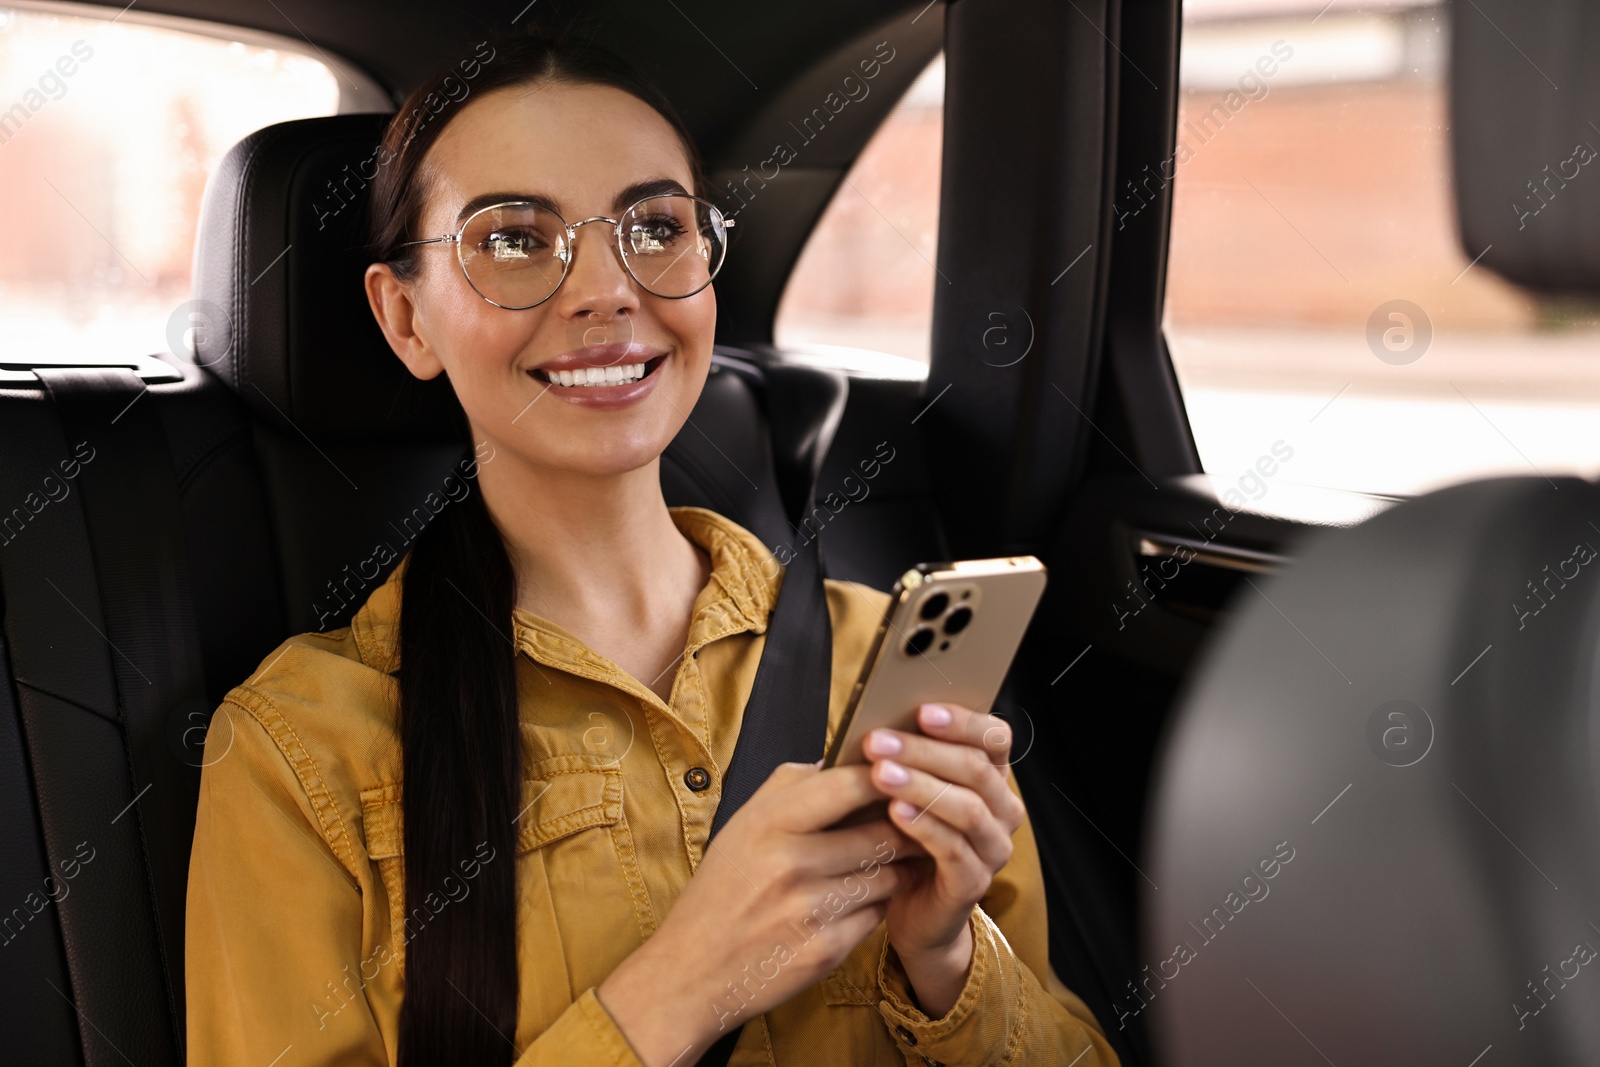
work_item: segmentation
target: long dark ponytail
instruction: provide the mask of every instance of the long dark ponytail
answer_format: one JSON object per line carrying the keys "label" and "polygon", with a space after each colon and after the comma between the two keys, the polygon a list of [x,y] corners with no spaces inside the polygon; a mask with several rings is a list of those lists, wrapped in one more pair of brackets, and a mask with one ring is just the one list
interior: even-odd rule
{"label": "long dark ponytail", "polygon": [[[516,579],[507,547],[479,492],[441,511],[416,539],[405,563],[400,621],[399,732],[402,746],[404,863],[406,912],[405,993],[399,1020],[398,1067],[511,1063],[518,1010],[514,815],[521,806],[522,746],[516,688],[516,650],[512,642]],[[428,193],[420,165],[437,136],[472,98],[492,90],[549,80],[616,87],[648,103],[666,118],[684,144],[698,192],[705,187],[698,155],[686,129],[664,97],[610,53],[588,43],[539,37],[493,38],[434,76],[409,97],[385,131],[371,202],[372,255],[406,281],[418,276],[417,249],[399,247],[400,242],[431,235],[414,234]],[[463,871],[476,869],[469,892],[457,899],[449,887],[463,883]],[[434,912],[424,904],[430,897],[451,902]]]}

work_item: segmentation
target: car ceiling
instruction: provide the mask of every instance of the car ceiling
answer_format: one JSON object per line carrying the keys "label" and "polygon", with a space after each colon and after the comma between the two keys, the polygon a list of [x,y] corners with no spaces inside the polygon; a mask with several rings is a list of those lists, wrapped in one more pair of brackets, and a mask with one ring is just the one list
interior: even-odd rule
{"label": "car ceiling", "polygon": [[[882,40],[892,41],[897,61],[883,65],[867,96],[846,106],[762,198],[744,210],[734,249],[744,269],[719,281],[719,342],[739,344],[767,342],[787,277],[817,219],[855,158],[896,101],[943,45],[943,5],[927,0],[821,0],[807,5],[755,7],[732,0],[520,0],[447,4],[415,0],[142,0],[130,12],[130,21],[199,20],[305,42],[366,72],[397,103],[429,74],[489,35],[532,28],[570,33],[604,43],[650,77],[676,105],[704,153],[716,200],[725,181],[754,171],[780,141],[795,140],[790,123],[811,113]],[[115,2],[71,5],[116,13],[128,5]]]}

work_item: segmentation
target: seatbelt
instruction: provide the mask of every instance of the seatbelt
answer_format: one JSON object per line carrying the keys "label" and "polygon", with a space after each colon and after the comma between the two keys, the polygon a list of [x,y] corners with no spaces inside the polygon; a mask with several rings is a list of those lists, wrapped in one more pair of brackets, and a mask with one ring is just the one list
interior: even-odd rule
{"label": "seatbelt", "polygon": [[82,562],[95,573],[106,639],[111,645],[117,705],[134,796],[127,815],[138,831],[166,983],[162,1003],[181,1062],[185,1042],[183,942],[189,848],[199,794],[199,758],[180,760],[168,744],[175,724],[187,743],[204,732],[184,730],[186,710],[209,709],[186,566],[180,494],[165,433],[155,402],[143,397],[147,385],[127,368],[37,368],[68,441],[91,441],[95,460],[82,465],[77,481],[82,493],[81,513],[91,559]]}
{"label": "seatbelt", "polygon": [[765,643],[710,831],[712,839],[782,762],[813,762],[823,755],[828,719],[832,664],[831,625],[815,538],[786,565],[781,589],[767,628]]}
{"label": "seatbelt", "polygon": [[[712,839],[782,762],[813,762],[823,755],[829,712],[832,666],[832,634],[817,538],[806,540],[786,566],[777,601],[769,619],[766,639],[708,839]],[[719,1038],[697,1061],[704,1067],[726,1067],[744,1024]],[[808,485],[802,515],[809,512],[814,493]]]}
{"label": "seatbelt", "polygon": [[[711,839],[782,762],[813,762],[823,755],[828,719],[832,663],[831,626],[816,539],[811,539],[786,566],[779,597],[770,618],[763,650],[710,833]],[[742,1030],[742,1024],[715,1042],[698,1061],[704,1067],[725,1067]]]}

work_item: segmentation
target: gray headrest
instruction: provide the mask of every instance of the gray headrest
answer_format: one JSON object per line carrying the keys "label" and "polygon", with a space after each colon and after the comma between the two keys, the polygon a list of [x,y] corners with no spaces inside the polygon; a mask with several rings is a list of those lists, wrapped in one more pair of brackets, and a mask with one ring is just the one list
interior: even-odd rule
{"label": "gray headrest", "polygon": [[1467,259],[1482,255],[1482,263],[1512,282],[1552,293],[1600,293],[1600,67],[1593,54],[1600,37],[1600,2],[1593,0],[1474,0],[1452,6],[1450,101],[1454,179],[1461,237]]}
{"label": "gray headrest", "polygon": [[1148,1006],[1172,1067],[1224,1064],[1469,1064],[1492,1044],[1483,1066],[1600,1063],[1600,907],[1600,796],[1595,727],[1600,636],[1600,489],[1581,480],[1530,477],[1473,482],[1406,502],[1352,529],[1315,534],[1286,571],[1241,592],[1233,621],[1193,681],[1164,756],[1150,827],[1144,961],[1123,1007],[1136,1015]]}

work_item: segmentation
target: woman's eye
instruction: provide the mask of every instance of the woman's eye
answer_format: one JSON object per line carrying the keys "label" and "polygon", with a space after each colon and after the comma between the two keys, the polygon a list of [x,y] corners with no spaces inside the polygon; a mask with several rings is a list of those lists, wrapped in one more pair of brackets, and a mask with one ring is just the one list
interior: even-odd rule
{"label": "woman's eye", "polygon": [[630,228],[628,232],[631,249],[635,254],[651,254],[663,252],[675,242],[685,231],[680,222],[671,216],[663,215],[637,221]]}
{"label": "woman's eye", "polygon": [[500,230],[489,234],[481,244],[480,250],[497,262],[524,260],[538,253],[543,244],[537,234],[526,230]]}

